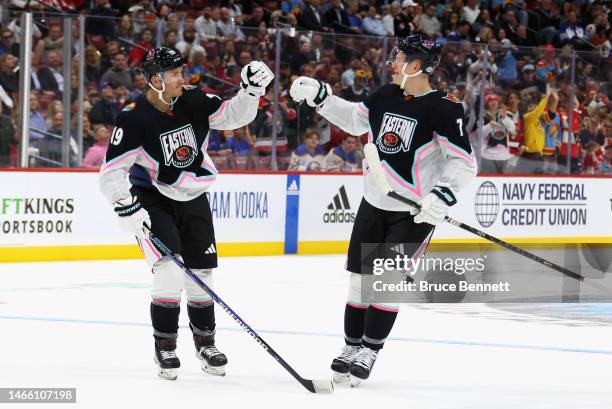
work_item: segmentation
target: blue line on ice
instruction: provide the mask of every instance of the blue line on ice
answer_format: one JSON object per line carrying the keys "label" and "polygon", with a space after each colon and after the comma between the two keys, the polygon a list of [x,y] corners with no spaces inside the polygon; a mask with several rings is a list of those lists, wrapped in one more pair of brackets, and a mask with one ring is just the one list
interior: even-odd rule
{"label": "blue line on ice", "polygon": [[[531,345],[478,342],[441,339],[411,338],[402,337],[389,337],[388,340],[417,343],[440,344],[467,346],[516,349],[547,351],[597,354],[608,355],[612,355],[612,350],[605,350],[574,348],[555,347]],[[96,325],[137,326],[151,327],[151,323],[110,321],[98,320],[84,320],[44,317],[2,316],[0,316],[0,320],[10,320],[33,321]],[[259,333],[264,334],[297,335],[302,336],[318,336],[342,338],[344,336],[339,333],[311,332],[276,330],[255,330]],[[231,331],[242,332],[243,330],[238,328],[230,327],[217,326],[217,328],[226,331]],[[181,326],[181,328],[187,328],[187,326]]]}

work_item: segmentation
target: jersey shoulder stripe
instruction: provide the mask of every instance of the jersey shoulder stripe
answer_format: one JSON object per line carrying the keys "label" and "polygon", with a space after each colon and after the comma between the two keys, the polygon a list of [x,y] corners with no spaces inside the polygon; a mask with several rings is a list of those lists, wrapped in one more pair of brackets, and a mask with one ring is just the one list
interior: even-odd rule
{"label": "jersey shoulder stripe", "polygon": [[135,107],[136,106],[135,102],[134,102],[125,106],[122,110],[123,112],[127,112],[132,111]]}

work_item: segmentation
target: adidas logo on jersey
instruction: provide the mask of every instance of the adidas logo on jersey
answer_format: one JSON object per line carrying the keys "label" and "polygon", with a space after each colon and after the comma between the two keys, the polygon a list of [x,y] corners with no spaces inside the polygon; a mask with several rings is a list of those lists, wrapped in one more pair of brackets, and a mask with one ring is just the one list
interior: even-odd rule
{"label": "adidas logo on jersey", "polygon": [[205,252],[205,254],[214,254],[216,253],[216,249],[214,243],[209,246],[209,247]]}
{"label": "adidas logo on jersey", "polygon": [[351,208],[345,188],[343,184],[339,190],[338,194],[333,197],[332,202],[328,205],[327,210],[323,215],[323,223],[353,223],[355,219],[355,213],[351,212]]}

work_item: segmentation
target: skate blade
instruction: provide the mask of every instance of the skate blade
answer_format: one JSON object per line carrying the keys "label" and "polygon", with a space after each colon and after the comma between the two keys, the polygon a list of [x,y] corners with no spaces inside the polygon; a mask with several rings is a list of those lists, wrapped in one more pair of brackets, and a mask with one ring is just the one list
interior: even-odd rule
{"label": "skate blade", "polygon": [[350,374],[348,373],[342,373],[335,371],[333,371],[333,382],[338,384],[347,383],[350,381]]}
{"label": "skate blade", "polygon": [[359,386],[362,381],[363,380],[355,376],[351,375],[350,378],[350,384],[351,388],[353,388]]}
{"label": "skate blade", "polygon": [[206,364],[203,360],[201,364],[201,369],[206,373],[217,376],[225,376],[226,374],[225,369],[225,365],[216,367],[211,366]]}
{"label": "skate blade", "polygon": [[166,369],[159,367],[158,366],[157,371],[158,377],[162,379],[169,380],[176,380],[177,378],[178,371],[176,368],[170,369]]}

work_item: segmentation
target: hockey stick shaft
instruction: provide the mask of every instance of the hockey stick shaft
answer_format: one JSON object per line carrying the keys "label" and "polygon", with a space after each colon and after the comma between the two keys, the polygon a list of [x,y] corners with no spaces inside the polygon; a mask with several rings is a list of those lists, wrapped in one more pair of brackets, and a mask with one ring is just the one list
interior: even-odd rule
{"label": "hockey stick shaft", "polygon": [[[572,271],[564,267],[558,265],[513,245],[505,241],[490,235],[482,231],[459,221],[448,216],[445,216],[444,220],[449,223],[496,244],[523,256],[546,266],[560,272],[569,277],[582,281],[585,280],[583,276]],[[392,191],[387,194],[387,196],[414,207],[420,209],[420,207],[416,202],[404,197],[393,191]]]}
{"label": "hockey stick shaft", "polygon": [[[584,276],[576,273],[566,268],[551,262],[515,246],[503,240],[499,239],[471,226],[465,224],[455,219],[445,216],[444,220],[449,223],[470,232],[498,245],[557,271],[567,276],[580,281],[584,281]],[[368,165],[373,173],[378,186],[388,197],[418,209],[422,208],[419,204],[393,191],[386,178],[375,145],[369,143],[364,147],[364,151]]]}
{"label": "hockey stick shaft", "polygon": [[159,238],[157,238],[149,228],[145,226],[148,231],[150,239],[157,248],[160,249],[165,256],[169,257],[203,290],[244,330],[285,369],[301,384],[309,391],[315,393],[330,393],[334,390],[331,381],[312,380],[304,379],[264,340],[236,313],[205,283],[177,257],[173,253]]}

